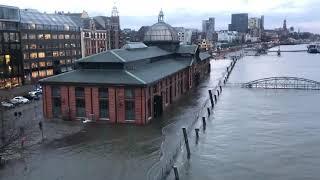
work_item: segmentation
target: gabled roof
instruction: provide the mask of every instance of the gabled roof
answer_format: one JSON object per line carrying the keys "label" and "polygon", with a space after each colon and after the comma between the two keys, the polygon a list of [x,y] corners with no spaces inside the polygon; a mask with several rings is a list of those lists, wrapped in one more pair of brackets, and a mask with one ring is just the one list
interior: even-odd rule
{"label": "gabled roof", "polygon": [[180,54],[195,54],[198,47],[197,45],[180,45],[177,51],[176,52]]}
{"label": "gabled roof", "polygon": [[178,59],[165,59],[150,63],[140,66],[133,70],[119,70],[97,69],[82,69],[76,70],[58,75],[50,77],[40,80],[40,83],[51,83],[56,84],[60,83],[65,84],[73,84],[71,83],[80,84],[99,84],[122,85],[134,85],[143,86],[157,81],[165,77],[173,74],[189,66],[191,59],[189,58],[182,58]]}
{"label": "gabled roof", "polygon": [[88,63],[86,62],[98,63],[109,62],[120,63],[124,62],[121,58],[111,51],[106,51],[104,52],[103,52],[89,56],[83,58],[76,61],[76,62],[81,63]]}
{"label": "gabled roof", "polygon": [[149,84],[157,81],[165,77],[173,74],[189,66],[191,59],[187,58],[183,59],[178,59],[180,60],[172,59],[165,59],[150,63],[140,66],[136,69],[132,70],[127,70],[131,73],[136,77],[137,77],[142,80],[146,83]]}
{"label": "gabled roof", "polygon": [[97,69],[78,69],[80,70],[76,70],[69,72],[57,75],[40,80],[40,83],[52,83],[56,84],[60,83],[67,84],[100,84],[121,85],[144,85],[145,83],[139,79],[133,76],[128,72],[124,70],[117,70]]}
{"label": "gabled roof", "polygon": [[147,47],[147,48],[127,49],[116,49],[103,52],[83,58],[77,61],[78,62],[113,62],[117,63],[126,62],[130,62],[138,60],[148,59],[150,58],[163,56],[172,54],[172,53],[161,49],[157,47]]}
{"label": "gabled roof", "polygon": [[207,52],[203,52],[199,53],[199,56],[201,61],[207,59],[211,57],[211,55]]}
{"label": "gabled roof", "polygon": [[111,19],[110,17],[102,16],[95,16],[97,17],[93,17],[93,18],[97,23],[98,24],[104,29],[108,28],[105,26],[108,24],[108,20],[110,23]]}
{"label": "gabled roof", "polygon": [[137,60],[148,59],[150,58],[163,56],[173,54],[158,47],[152,46],[151,47],[136,49],[129,50],[127,49],[120,49],[110,50],[112,51],[126,62],[136,61]]}

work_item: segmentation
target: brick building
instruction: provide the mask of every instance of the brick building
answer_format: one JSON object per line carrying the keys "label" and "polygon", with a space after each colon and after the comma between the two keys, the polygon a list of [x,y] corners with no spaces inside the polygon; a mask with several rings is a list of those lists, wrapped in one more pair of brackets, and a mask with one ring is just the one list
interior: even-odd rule
{"label": "brick building", "polygon": [[68,16],[72,18],[72,19],[77,25],[81,27],[81,47],[82,57],[84,57],[112,49],[116,49],[120,48],[121,44],[120,31],[121,33],[120,26],[120,19],[118,13],[117,7],[114,6],[110,17],[105,16],[101,16],[89,17],[88,13],[84,11],[81,13],[69,13],[63,14]]}
{"label": "brick building", "polygon": [[71,72],[50,77],[40,81],[43,86],[44,92],[44,100],[43,105],[44,115],[46,119],[60,118],[70,120],[88,118],[97,121],[107,121],[111,123],[124,123],[147,124],[154,118],[160,116],[165,108],[199,83],[210,71],[210,55],[207,53],[200,53],[197,45],[179,45],[177,32],[169,25],[163,22],[163,13],[161,12],[157,23],[150,27],[145,34],[144,43],[134,43],[126,44],[122,49],[118,49],[107,51],[81,59],[77,61],[78,69]]}

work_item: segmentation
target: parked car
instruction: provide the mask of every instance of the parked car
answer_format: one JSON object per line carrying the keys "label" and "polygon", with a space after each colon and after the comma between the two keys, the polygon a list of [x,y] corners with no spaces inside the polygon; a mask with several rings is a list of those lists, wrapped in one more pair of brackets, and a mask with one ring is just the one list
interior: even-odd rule
{"label": "parked car", "polygon": [[29,95],[35,97],[35,96],[39,96],[41,93],[38,91],[32,91],[28,92]]}
{"label": "parked car", "polygon": [[37,95],[33,95],[28,93],[29,94],[24,95],[23,97],[24,97],[31,101],[32,100],[38,100],[41,98]]}
{"label": "parked car", "polygon": [[42,94],[42,88],[40,87],[35,89],[34,88],[34,92],[38,92],[36,93]]}
{"label": "parked car", "polygon": [[16,106],[14,104],[4,101],[2,101],[1,104],[2,107],[9,108],[13,108]]}
{"label": "parked car", "polygon": [[28,100],[28,99],[21,96],[18,96],[13,98],[9,101],[12,103],[19,103],[17,104],[21,103],[25,104],[30,102],[30,100]]}

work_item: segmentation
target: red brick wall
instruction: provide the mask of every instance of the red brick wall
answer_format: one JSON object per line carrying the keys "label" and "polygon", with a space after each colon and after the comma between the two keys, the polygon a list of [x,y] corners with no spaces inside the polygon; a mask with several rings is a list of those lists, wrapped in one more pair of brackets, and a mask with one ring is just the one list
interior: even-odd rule
{"label": "red brick wall", "polygon": [[142,124],[142,118],[143,120],[142,116],[145,114],[142,114],[142,105],[141,107],[142,101],[142,93],[140,88],[135,88],[134,92],[135,90],[135,119],[137,124]]}
{"label": "red brick wall", "polygon": [[109,118],[111,123],[115,123],[116,121],[116,101],[115,103],[116,99],[115,100],[116,96],[116,91],[114,87],[110,87],[108,88],[109,98]]}
{"label": "red brick wall", "polygon": [[75,91],[75,87],[71,86],[69,88],[69,97],[70,113],[71,119],[74,120],[76,115],[76,104]]}
{"label": "red brick wall", "polygon": [[94,120],[98,121],[100,117],[99,104],[99,89],[97,87],[93,87],[92,89],[91,87],[92,93],[92,108],[95,120],[94,118]]}
{"label": "red brick wall", "polygon": [[61,86],[60,90],[61,96],[61,107],[62,117],[68,117],[69,115],[69,102],[68,87],[66,86]]}
{"label": "red brick wall", "polygon": [[43,101],[43,108],[42,106],[43,110],[43,115],[46,119],[47,117],[47,103],[46,98],[47,100],[46,95],[46,86],[43,86],[43,98],[44,96]]}
{"label": "red brick wall", "polygon": [[116,110],[117,116],[116,120],[117,118],[117,123],[125,123],[125,111],[124,92],[124,88],[116,88]]}
{"label": "red brick wall", "polygon": [[91,88],[89,87],[85,87],[84,91],[85,90],[84,94],[85,92],[85,105],[86,113],[86,117],[90,118],[91,117],[90,114],[92,114],[92,106],[91,102],[92,104],[91,93]]}
{"label": "red brick wall", "polygon": [[52,95],[51,86],[47,85],[45,87],[46,94],[45,92],[46,97],[45,95],[46,101],[46,117],[50,119],[53,118],[52,105]]}
{"label": "red brick wall", "polygon": [[[149,121],[148,119],[150,116],[153,117],[153,110],[152,112],[153,106],[153,86],[148,86],[150,87],[145,88],[145,95],[146,93],[145,100],[145,112],[146,110],[145,122],[148,123]],[[149,113],[148,107],[150,105],[150,111]],[[148,105],[148,100],[150,100],[150,104]]]}

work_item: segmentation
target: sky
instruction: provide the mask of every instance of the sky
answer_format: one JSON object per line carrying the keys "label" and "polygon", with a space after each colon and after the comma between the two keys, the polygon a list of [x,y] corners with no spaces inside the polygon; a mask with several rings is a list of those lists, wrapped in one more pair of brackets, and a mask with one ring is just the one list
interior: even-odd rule
{"label": "sky", "polygon": [[313,32],[314,33],[320,33],[320,0],[202,0],[198,1],[192,0],[89,0],[53,0],[49,1],[45,0],[0,0],[0,4],[7,5],[16,6],[23,9],[28,8],[36,9],[42,12],[52,13],[56,11],[73,12],[82,12],[84,9],[91,16],[101,15],[110,16],[113,6],[116,5],[118,9],[121,23],[121,28],[132,28],[137,30],[142,26],[147,25],[151,25],[157,22],[157,15],[162,8],[165,16],[165,22],[175,27],[196,28],[201,30],[201,21],[213,16],[216,20],[216,30],[223,30],[227,28],[231,20],[231,13],[249,13],[249,17],[254,17],[265,16],[265,29],[272,29],[281,27],[285,18],[287,19],[287,27],[293,26],[296,30]]}

